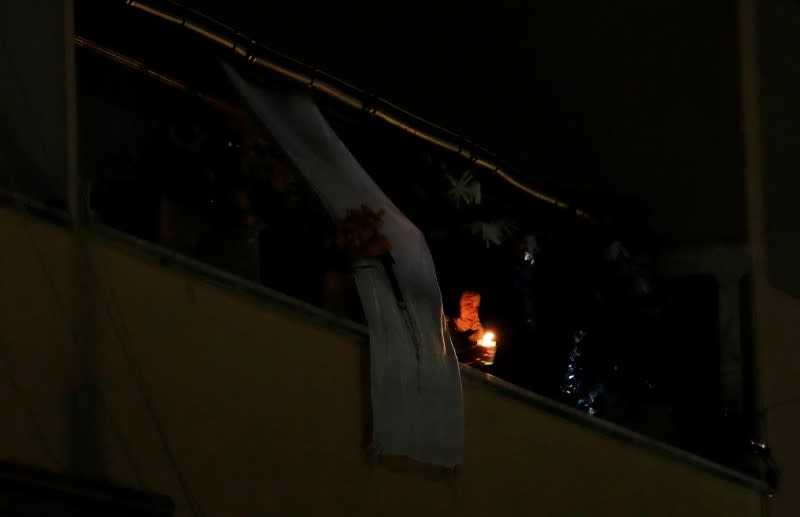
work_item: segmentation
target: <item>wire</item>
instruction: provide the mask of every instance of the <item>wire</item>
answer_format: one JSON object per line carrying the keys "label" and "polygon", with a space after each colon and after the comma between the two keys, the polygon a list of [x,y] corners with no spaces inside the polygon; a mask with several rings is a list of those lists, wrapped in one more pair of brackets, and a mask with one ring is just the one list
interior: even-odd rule
{"label": "wire", "polygon": [[62,469],[63,467],[62,463],[58,458],[50,444],[43,426],[41,424],[32,405],[28,400],[24,391],[14,375],[14,370],[9,359],[4,352],[6,349],[10,349],[9,343],[0,334],[0,348],[3,352],[3,356],[0,356],[0,363],[13,389],[16,393],[18,398],[26,408],[31,425],[32,425],[34,434],[39,441],[45,453],[57,468]]}
{"label": "wire", "polygon": [[[44,254],[36,241],[27,221],[22,217],[20,223],[36,256],[37,262],[45,278],[47,286],[56,305],[61,318],[67,325],[73,344],[80,347],[77,325],[69,315],[67,308],[60,295],[54,278],[47,265]],[[142,476],[137,466],[129,445],[122,433],[113,414],[107,404],[106,405],[101,397],[98,401],[108,418],[112,431],[116,435],[131,470],[139,488],[145,488]]]}
{"label": "wire", "polygon": [[[67,308],[60,295],[54,278],[47,265],[42,251],[35,239],[27,221],[22,217],[20,223],[36,256],[38,264],[46,280],[47,286],[56,305],[61,318],[67,325],[73,344],[80,347],[77,325],[69,315]],[[116,436],[139,488],[145,488],[141,473],[137,466],[129,445],[122,433],[116,419],[107,404],[106,405],[101,397],[98,402],[108,418],[112,431]],[[6,360],[7,367],[10,368],[10,363]],[[62,468],[64,466],[57,463]]]}
{"label": "wire", "polygon": [[[60,314],[68,329],[73,343],[80,348],[79,330],[75,321],[69,316],[69,312],[59,294],[54,277],[50,272],[42,250],[38,245],[27,220],[20,218],[20,225],[27,237],[46,282]],[[109,409],[100,398],[99,402],[104,408],[113,432],[116,434],[139,488],[143,488],[142,477],[137,466],[133,460],[133,456],[127,443]],[[8,44],[4,36],[0,34],[0,46],[6,58],[8,69],[12,71],[23,107],[29,114],[33,115],[33,108],[21,80],[16,66],[12,61]],[[40,148],[44,156],[49,156],[48,149],[41,132],[37,124],[35,131]],[[9,177],[12,189],[18,192],[19,188],[17,173],[13,167],[8,167]]]}
{"label": "wire", "polygon": [[[64,466],[55,453],[48,440],[47,435],[37,416],[32,404],[28,401],[25,393],[15,376],[11,360],[4,354],[0,358],[0,362],[11,385],[18,397],[26,407],[28,413],[28,417],[34,429],[34,433],[45,451],[45,453],[56,467],[63,470]],[[122,448],[137,483],[138,488],[143,489],[145,488],[142,476],[134,461],[131,451],[121,436],[118,425],[111,412],[106,409],[106,413],[110,421],[112,428],[118,436]],[[0,335],[0,349],[10,349],[11,344]]]}
{"label": "wire", "polygon": [[[166,455],[174,471],[192,513],[198,516],[204,515],[193,496],[185,476],[177,461],[176,455],[169,444],[167,434],[157,412],[156,405],[147,386],[143,370],[132,349],[132,340],[130,333],[123,317],[112,286],[109,283],[108,288],[109,293],[107,303],[103,303],[106,309],[126,360],[136,380],[139,390],[153,421]],[[96,282],[99,286],[102,280],[96,268],[91,267],[90,271],[94,276]]]}
{"label": "wire", "polygon": [[[141,367],[132,349],[132,340],[121,314],[116,315],[111,307],[118,307],[113,292],[113,288],[109,287],[110,295],[110,300],[102,305],[106,308],[113,330],[119,341],[123,354],[133,373],[140,393],[144,401],[171,467],[174,471],[191,511],[195,515],[202,515],[198,504],[192,494],[185,476],[170,445],[169,440],[157,412],[155,403],[147,387],[147,382]],[[124,56],[115,55],[115,60],[131,66],[135,69],[146,72],[158,79],[180,89],[186,89],[186,86],[173,79],[148,69],[142,64],[129,59],[130,63],[126,62]],[[91,48],[99,52],[106,54],[111,51],[78,36],[75,41],[80,46]],[[98,293],[102,294],[100,287],[102,280],[90,261],[86,266],[93,276],[98,287]]]}
{"label": "wire", "polygon": [[[70,316],[65,304],[61,298],[53,276],[48,267],[42,251],[36,241],[28,222],[25,218],[20,218],[20,225],[27,236],[37,258],[37,261],[61,316],[69,330],[73,343],[80,349],[81,345],[78,325]],[[129,444],[122,434],[110,409],[100,397],[98,403],[104,408],[113,432],[116,434],[139,488],[145,489],[141,474],[134,460]],[[155,421],[161,439],[172,467],[175,471],[181,488],[193,514],[201,515],[196,509],[196,505],[189,491],[183,474],[176,462],[156,415],[151,412],[151,417]],[[20,77],[8,51],[9,47],[2,33],[0,35],[0,49],[6,57],[8,67],[15,79],[16,85],[24,107],[29,115],[33,114],[32,106]],[[35,131],[42,152],[45,156],[49,156],[44,138],[37,124]],[[9,167],[11,187],[13,191],[18,191],[19,185],[17,173],[13,167]],[[87,256],[86,267],[93,273],[91,261]],[[153,406],[148,403],[148,409]]]}

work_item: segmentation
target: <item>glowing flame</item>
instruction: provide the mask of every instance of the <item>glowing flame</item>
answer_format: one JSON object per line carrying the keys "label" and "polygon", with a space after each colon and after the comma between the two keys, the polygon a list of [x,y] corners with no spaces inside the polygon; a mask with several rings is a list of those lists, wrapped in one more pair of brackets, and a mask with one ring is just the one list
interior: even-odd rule
{"label": "glowing flame", "polygon": [[496,345],[495,333],[491,331],[486,331],[478,342],[478,345],[484,348],[484,355],[478,360],[485,365],[492,365],[494,361],[494,357],[496,352]]}
{"label": "glowing flame", "polygon": [[478,344],[483,347],[490,348],[496,348],[496,341],[494,332],[488,331],[484,333],[482,338]]}

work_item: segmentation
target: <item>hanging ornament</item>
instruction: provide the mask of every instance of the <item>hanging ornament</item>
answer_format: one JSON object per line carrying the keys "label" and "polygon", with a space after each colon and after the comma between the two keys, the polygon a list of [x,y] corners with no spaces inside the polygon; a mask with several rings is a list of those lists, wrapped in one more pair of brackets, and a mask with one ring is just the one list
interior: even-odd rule
{"label": "hanging ornament", "polygon": [[624,246],[621,242],[617,241],[613,241],[604,251],[605,258],[608,260],[613,262],[630,258],[630,253]]}
{"label": "hanging ornament", "polygon": [[540,252],[540,248],[534,235],[526,235],[523,239],[521,247],[522,249],[522,258],[525,263],[531,266],[535,264],[536,258]]}
{"label": "hanging ornament", "polygon": [[586,360],[581,354],[585,346],[584,341],[587,335],[586,331],[578,330],[572,336],[573,348],[569,355],[567,367],[560,389],[565,399],[569,404],[573,404],[579,409],[590,415],[599,415],[605,396],[605,386],[601,383],[587,383],[585,369],[587,365]]}
{"label": "hanging ornament", "polygon": [[462,201],[468,205],[481,203],[481,187],[480,182],[474,179],[470,171],[465,171],[458,180],[448,174],[447,177],[450,183],[450,187],[448,191],[448,195],[455,203],[457,208]]}
{"label": "hanging ornament", "polygon": [[605,392],[605,387],[601,384],[597,384],[583,397],[578,400],[577,405],[580,408],[590,415],[597,415],[599,411],[599,406],[602,398]]}
{"label": "hanging ornament", "polygon": [[583,331],[579,330],[574,333],[572,340],[573,342],[573,347],[570,353],[567,367],[561,387],[562,393],[571,399],[577,398],[582,387],[583,383],[583,366],[581,356],[581,343],[587,334]]}
{"label": "hanging ornament", "polygon": [[489,222],[475,222],[468,225],[470,232],[474,235],[478,236],[485,241],[487,249],[492,244],[499,245],[514,231],[515,226],[511,221],[502,219]]}

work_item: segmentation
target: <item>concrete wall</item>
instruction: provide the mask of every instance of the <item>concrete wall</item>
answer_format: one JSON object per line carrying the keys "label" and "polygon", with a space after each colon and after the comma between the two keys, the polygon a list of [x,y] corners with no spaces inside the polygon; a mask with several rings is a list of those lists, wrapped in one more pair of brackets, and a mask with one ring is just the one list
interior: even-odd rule
{"label": "concrete wall", "polygon": [[800,193],[800,103],[800,71],[797,66],[800,56],[800,3],[790,0],[765,0],[759,3],[758,15],[758,73],[760,130],[761,190],[763,201],[765,257],[768,277],[772,285],[800,299],[800,214],[797,210],[797,198]]}
{"label": "concrete wall", "polygon": [[758,376],[766,436],[782,475],[781,491],[772,502],[772,515],[776,517],[795,516],[800,512],[800,449],[796,440],[800,422],[800,337],[800,297],[799,251],[800,219],[797,213],[795,197],[800,163],[800,105],[798,101],[800,45],[800,3],[787,0],[740,0],[741,38],[747,168],[748,214],[754,277],[755,338],[758,362]]}
{"label": "concrete wall", "polygon": [[[16,185],[15,189],[41,199],[66,203],[67,173],[70,147],[67,139],[74,119],[69,111],[70,86],[68,80],[72,73],[71,38],[72,0],[32,0],[24,2],[0,2],[0,185]],[[18,171],[13,179],[7,174],[12,170]]]}
{"label": "concrete wall", "polygon": [[[362,336],[322,325],[288,307],[227,290],[161,265],[123,245],[90,238],[91,274],[87,276],[92,309],[81,314],[91,323],[92,349],[77,351],[69,323],[75,319],[71,294],[76,286],[71,260],[74,244],[68,231],[3,207],[0,211],[0,392],[0,458],[56,469],[88,471],[118,482],[168,494],[176,499],[179,515],[193,514],[169,455],[173,457],[201,514],[249,517],[272,515],[441,515],[663,516],[760,515],[760,497],[755,491],[564,419],[470,379],[465,380],[466,426],[466,461],[457,476],[396,461],[372,466],[365,455],[368,420],[365,344]],[[88,398],[74,399],[88,384],[95,386],[96,411],[76,411]],[[78,434],[96,433],[103,446],[98,453]],[[88,373],[77,367],[92,362],[96,366]]]}

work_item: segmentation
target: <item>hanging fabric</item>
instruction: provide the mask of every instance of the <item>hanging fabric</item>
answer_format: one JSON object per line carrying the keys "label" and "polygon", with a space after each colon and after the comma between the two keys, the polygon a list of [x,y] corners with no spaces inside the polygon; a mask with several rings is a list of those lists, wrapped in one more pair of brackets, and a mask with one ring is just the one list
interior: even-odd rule
{"label": "hanging fabric", "polygon": [[[463,447],[463,409],[459,367],[445,322],[440,292],[432,257],[423,235],[390,200],[360,165],[333,131],[312,99],[304,94],[290,94],[267,91],[246,81],[230,65],[224,65],[226,72],[237,90],[252,111],[271,133],[322,200],[331,215],[338,219],[345,217],[347,211],[365,205],[372,210],[385,210],[383,231],[391,244],[391,263],[375,259],[359,261],[355,269],[355,279],[369,327],[373,447],[378,454],[401,455],[419,461],[452,468],[461,463]],[[390,273],[395,276],[396,282],[390,281]]]}

